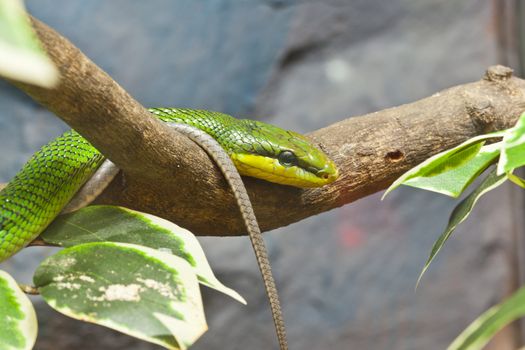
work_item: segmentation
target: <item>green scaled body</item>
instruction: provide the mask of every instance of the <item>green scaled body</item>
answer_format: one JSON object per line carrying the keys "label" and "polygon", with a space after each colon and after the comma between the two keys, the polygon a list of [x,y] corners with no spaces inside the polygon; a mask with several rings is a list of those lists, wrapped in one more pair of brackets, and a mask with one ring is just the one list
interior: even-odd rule
{"label": "green scaled body", "polygon": [[36,238],[55,218],[83,184],[88,180],[103,161],[104,157],[87,141],[74,131],[69,131],[48,144],[35,154],[0,193],[0,262],[12,255]]}

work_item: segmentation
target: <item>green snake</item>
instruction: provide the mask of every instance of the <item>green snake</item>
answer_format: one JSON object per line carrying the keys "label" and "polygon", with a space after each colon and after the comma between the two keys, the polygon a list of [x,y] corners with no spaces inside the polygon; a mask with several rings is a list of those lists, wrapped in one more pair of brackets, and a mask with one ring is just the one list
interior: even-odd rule
{"label": "green snake", "polygon": [[[278,298],[263,240],[249,200],[239,174],[256,177],[280,184],[302,187],[318,187],[335,181],[339,175],[336,166],[325,154],[302,135],[257,121],[236,119],[223,113],[201,110],[166,108],[153,108],[149,111],[159,119],[168,123],[191,138],[204,148],[220,167],[235,193],[252,242],[269,297],[281,349],[287,349],[285,331]],[[107,159],[76,131],[71,130],[42,147],[25,165],[0,193],[0,261],[7,259],[34,240],[63,210]],[[228,170],[232,161],[238,171]],[[221,151],[214,149],[214,142],[222,147]]]}

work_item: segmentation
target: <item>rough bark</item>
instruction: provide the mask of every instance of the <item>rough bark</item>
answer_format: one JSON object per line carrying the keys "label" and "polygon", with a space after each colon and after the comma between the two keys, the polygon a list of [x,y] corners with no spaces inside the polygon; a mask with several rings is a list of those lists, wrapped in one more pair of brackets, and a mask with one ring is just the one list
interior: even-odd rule
{"label": "rough bark", "polygon": [[[232,195],[218,170],[199,147],[150,116],[146,110],[105,73],[67,40],[41,22],[33,19],[34,26],[47,51],[60,70],[62,77],[60,85],[51,91],[17,82],[13,83],[78,131],[120,167],[123,171],[97,201],[97,203],[120,205],[154,214],[175,222],[201,235],[244,235],[243,225]],[[305,218],[346,204],[385,188],[402,173],[432,155],[456,145],[473,136],[510,127],[525,108],[525,81],[514,77],[510,69],[502,66],[492,66],[480,81],[451,88],[416,102],[358,117],[350,118],[308,134],[337,162],[341,176],[334,184],[316,189],[300,189],[272,184],[256,179],[246,178],[246,184],[262,229],[267,230],[287,225]]]}

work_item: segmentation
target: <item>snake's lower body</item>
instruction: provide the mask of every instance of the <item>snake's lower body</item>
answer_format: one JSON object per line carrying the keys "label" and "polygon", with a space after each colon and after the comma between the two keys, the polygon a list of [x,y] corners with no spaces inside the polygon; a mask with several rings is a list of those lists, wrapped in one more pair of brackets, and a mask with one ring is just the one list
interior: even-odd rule
{"label": "snake's lower body", "polygon": [[[0,193],[0,261],[7,259],[35,239],[73,199],[81,187],[93,176],[104,162],[106,158],[86,140],[72,129],[51,142],[38,151]],[[233,189],[249,234],[265,284],[269,299],[281,349],[287,349],[286,336],[280,305],[265,246],[249,199],[240,176],[229,157],[228,145],[224,138],[235,134],[234,120],[227,115],[213,112],[178,109],[165,109],[159,110],[151,109],[157,116],[201,145],[218,165]],[[86,199],[82,199],[72,207],[82,206]],[[108,173],[116,174],[110,163]],[[223,143],[216,143],[223,136]]]}
{"label": "snake's lower body", "polygon": [[[0,193],[0,261],[5,260],[25,246],[39,235],[53,220],[71,200],[86,181],[90,179],[106,158],[85,139],[75,131],[71,130],[47,144],[36,153],[32,157]],[[212,135],[219,133],[230,128],[232,123],[229,116],[213,112],[178,109],[169,109],[170,113],[165,113],[157,117],[167,122],[192,125]]]}
{"label": "snake's lower body", "polygon": [[0,193],[0,261],[5,260],[35,239],[54,219],[58,215],[79,189],[93,174],[97,170],[104,160],[104,156],[87,141],[75,131],[69,131],[45,146],[33,156]]}

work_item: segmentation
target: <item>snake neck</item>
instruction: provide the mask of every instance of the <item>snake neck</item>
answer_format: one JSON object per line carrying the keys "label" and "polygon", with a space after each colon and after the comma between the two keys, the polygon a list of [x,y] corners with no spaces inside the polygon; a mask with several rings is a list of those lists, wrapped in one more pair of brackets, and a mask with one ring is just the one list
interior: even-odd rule
{"label": "snake neck", "polygon": [[234,136],[236,133],[240,135],[243,128],[238,120],[226,114],[212,111],[177,108],[150,108],[149,111],[162,121],[172,123],[178,123],[190,125],[199,129],[210,135],[230,154],[240,151]]}
{"label": "snake neck", "polygon": [[223,113],[205,110],[200,110],[177,108],[150,108],[149,111],[162,121],[172,123],[178,123],[190,125],[199,129],[212,136],[230,156],[233,154],[256,154],[262,156],[269,156],[274,155],[277,151],[266,135],[259,135],[262,129],[262,123],[252,120],[244,119],[240,120]]}

